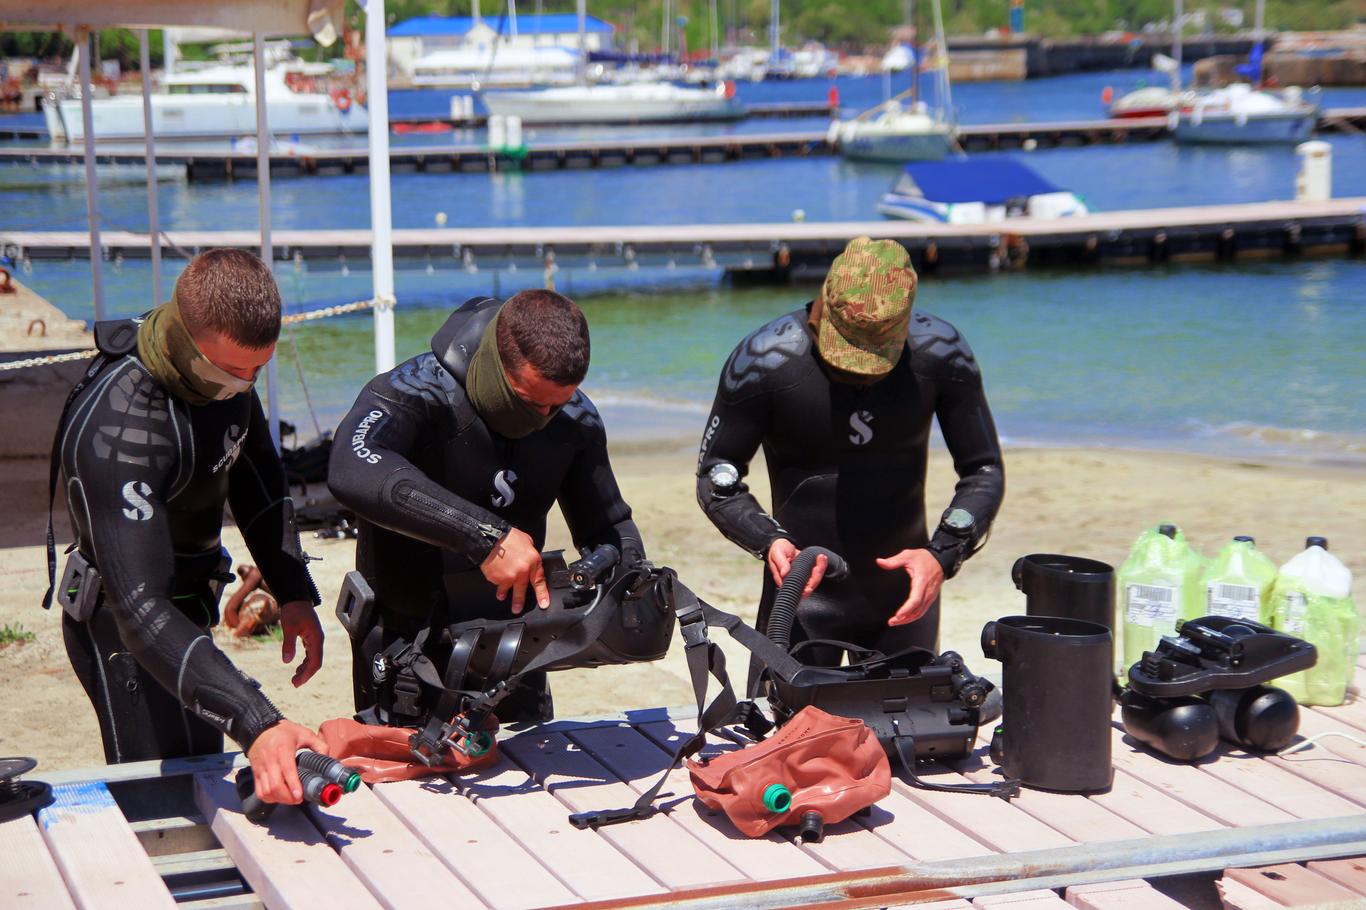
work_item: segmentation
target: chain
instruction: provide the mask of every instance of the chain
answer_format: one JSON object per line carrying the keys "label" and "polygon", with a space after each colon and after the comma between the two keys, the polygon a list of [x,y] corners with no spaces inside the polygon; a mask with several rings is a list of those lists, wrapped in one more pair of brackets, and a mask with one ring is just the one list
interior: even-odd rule
{"label": "chain", "polygon": [[[378,301],[374,299],[321,308],[302,313],[287,315],[282,318],[282,325],[292,325],[357,312],[379,306],[393,307],[393,298],[389,297],[384,301]],[[34,367],[45,366],[89,358],[95,354],[96,350],[92,348],[84,350],[0,363],[0,372],[11,371]]]}

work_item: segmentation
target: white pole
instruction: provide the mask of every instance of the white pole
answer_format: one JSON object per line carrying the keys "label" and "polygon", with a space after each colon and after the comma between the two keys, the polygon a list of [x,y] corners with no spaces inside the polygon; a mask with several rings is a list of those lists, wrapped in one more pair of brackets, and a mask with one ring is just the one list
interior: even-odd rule
{"label": "white pole", "polygon": [[1180,73],[1182,62],[1182,21],[1184,17],[1182,0],[1175,0],[1174,6],[1173,39],[1173,56],[1176,65],[1173,79],[1178,91],[1181,79]]}
{"label": "white pole", "polygon": [[[260,254],[267,267],[273,269],[273,253],[270,199],[270,137],[268,127],[266,104],[264,39],[261,33],[253,33],[253,44],[255,85],[257,156],[258,202],[260,229]],[[273,356],[267,365],[268,420],[270,437],[278,453],[281,447],[279,426],[280,418],[278,384],[277,358]]]}
{"label": "white pole", "polygon": [[939,73],[941,92],[939,102],[942,108],[942,118],[949,122],[956,122],[956,117],[953,109],[947,45],[947,41],[943,25],[941,0],[934,0],[933,8],[937,59],[936,64],[941,68]]}
{"label": "white pole", "polygon": [[509,26],[509,38],[516,38],[518,34],[516,6],[515,0],[508,0]]}
{"label": "white pole", "polygon": [[143,29],[139,31],[140,61],[142,76],[142,92],[145,138],[145,153],[147,182],[149,239],[152,276],[152,302],[154,307],[160,305],[165,299],[162,294],[161,254],[155,153],[154,124],[151,106],[151,72],[148,30]]}
{"label": "white pole", "polygon": [[[472,18],[477,25],[481,20],[480,0],[472,0]],[[369,12],[369,8],[368,4],[365,7],[368,16]],[[368,40],[369,31],[367,25],[367,42]]]}
{"label": "white pole", "polygon": [[771,21],[770,25],[771,51],[772,62],[776,64],[779,58],[780,46],[780,0],[772,0],[771,7]]}
{"label": "white pole", "polygon": [[[395,366],[394,285],[390,183],[389,119],[387,99],[387,65],[385,35],[385,0],[369,0],[366,6],[366,53],[367,103],[369,118],[369,182],[371,206],[373,295],[376,303],[373,309],[374,327],[375,365],[377,373],[387,372]],[[478,18],[477,1],[474,12]]]}
{"label": "white pole", "polygon": [[80,29],[76,52],[79,56],[79,71],[82,111],[84,157],[88,227],[90,242],[90,254],[94,316],[96,321],[104,320],[104,308],[102,270],[102,254],[95,160],[90,63],[91,52],[89,29]]}
{"label": "white pole", "polygon": [[1254,37],[1256,41],[1260,41],[1264,40],[1264,26],[1265,0],[1256,0],[1254,16]]}
{"label": "white pole", "polygon": [[586,37],[586,0],[578,0],[576,9],[577,15],[577,27],[579,58],[578,65],[578,76],[577,81],[581,84],[586,83],[588,55]]}

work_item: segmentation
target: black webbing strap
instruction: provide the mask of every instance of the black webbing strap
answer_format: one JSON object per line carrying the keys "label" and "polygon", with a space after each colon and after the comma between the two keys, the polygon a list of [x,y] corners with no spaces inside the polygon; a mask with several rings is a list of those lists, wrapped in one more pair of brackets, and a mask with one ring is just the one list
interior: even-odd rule
{"label": "black webbing strap", "polygon": [[46,551],[49,584],[42,600],[42,608],[50,609],[56,585],[56,563],[55,538],[52,514],[55,501],[55,492],[61,467],[61,457],[60,448],[67,418],[73,403],[78,396],[101,371],[110,359],[104,352],[98,352],[82,377],[73,387],[64,404],[57,423],[50,455],[49,498],[46,531]]}
{"label": "black webbing strap", "polygon": [[[707,635],[708,605],[698,599],[695,594],[670,574],[665,582],[664,595],[674,612],[684,641],[686,658],[697,703],[698,730],[675,751],[669,765],[652,786],[641,794],[632,806],[618,809],[594,810],[570,815],[569,820],[577,829],[595,828],[651,816],[656,810],[654,804],[669,775],[684,760],[700,751],[708,733],[730,722],[737,716],[739,705],[726,671],[724,653]],[[705,704],[709,675],[717,678],[720,690],[709,706]]]}

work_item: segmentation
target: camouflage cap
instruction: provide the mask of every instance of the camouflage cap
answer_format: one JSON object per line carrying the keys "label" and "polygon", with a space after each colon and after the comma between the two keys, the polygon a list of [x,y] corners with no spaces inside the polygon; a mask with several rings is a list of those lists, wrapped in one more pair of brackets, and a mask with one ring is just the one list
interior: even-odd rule
{"label": "camouflage cap", "polygon": [[892,240],[874,240],[866,236],[853,239],[834,261],[821,288],[817,326],[817,346],[821,356],[830,366],[851,373],[873,376],[887,373],[896,365],[907,338],[910,313],[914,301],[917,277],[904,247]]}

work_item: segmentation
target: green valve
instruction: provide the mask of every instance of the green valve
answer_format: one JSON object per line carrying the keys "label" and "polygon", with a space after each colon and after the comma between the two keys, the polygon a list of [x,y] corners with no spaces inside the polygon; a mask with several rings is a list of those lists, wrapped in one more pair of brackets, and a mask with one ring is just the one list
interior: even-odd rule
{"label": "green valve", "polygon": [[472,757],[478,757],[487,753],[493,744],[493,736],[487,731],[478,731],[467,736],[464,743],[466,754]]}
{"label": "green valve", "polygon": [[343,784],[343,789],[346,794],[350,794],[358,789],[362,781],[361,774],[353,772],[346,779]]}
{"label": "green valve", "polygon": [[787,812],[790,807],[792,799],[790,790],[785,785],[779,784],[771,784],[764,790],[763,802],[768,811],[779,813]]}

